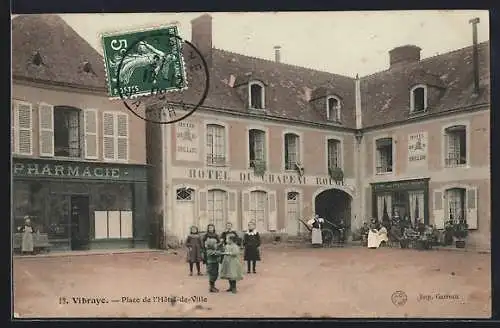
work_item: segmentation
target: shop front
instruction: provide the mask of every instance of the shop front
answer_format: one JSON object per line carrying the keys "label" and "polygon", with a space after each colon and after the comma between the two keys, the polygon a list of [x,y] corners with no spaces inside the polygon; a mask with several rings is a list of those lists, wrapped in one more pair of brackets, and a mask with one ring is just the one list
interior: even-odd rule
{"label": "shop front", "polygon": [[147,211],[147,182],[145,165],[113,164],[54,160],[13,158],[13,205],[12,216],[14,234],[18,234],[18,228],[22,226],[25,215],[29,216],[39,234],[47,237],[51,250],[84,250],[100,248],[143,248],[148,246],[149,226]]}
{"label": "shop front", "polygon": [[381,221],[398,215],[402,218],[408,218],[414,225],[417,219],[423,219],[424,223],[428,225],[429,219],[429,178],[423,179],[403,180],[378,183],[372,183],[372,215]]}

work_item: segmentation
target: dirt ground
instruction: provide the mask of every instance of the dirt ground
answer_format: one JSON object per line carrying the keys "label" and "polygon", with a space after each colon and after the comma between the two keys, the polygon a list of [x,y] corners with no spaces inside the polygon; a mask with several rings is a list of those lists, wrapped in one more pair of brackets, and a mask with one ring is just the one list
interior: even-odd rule
{"label": "dirt ground", "polygon": [[[21,318],[38,317],[376,317],[486,318],[491,316],[490,255],[444,251],[425,251],[394,249],[380,249],[374,250],[358,247],[327,249],[291,248],[271,246],[262,249],[263,261],[258,263],[257,274],[245,274],[244,279],[238,283],[238,294],[226,293],[227,281],[219,280],[216,285],[222,290],[216,294],[208,292],[207,276],[188,276],[188,269],[183,251],[176,254],[157,252],[59,257],[15,258],[13,266],[14,282],[14,310]],[[75,297],[98,298],[109,303],[74,304]],[[178,299],[174,304],[169,303],[168,297]]]}

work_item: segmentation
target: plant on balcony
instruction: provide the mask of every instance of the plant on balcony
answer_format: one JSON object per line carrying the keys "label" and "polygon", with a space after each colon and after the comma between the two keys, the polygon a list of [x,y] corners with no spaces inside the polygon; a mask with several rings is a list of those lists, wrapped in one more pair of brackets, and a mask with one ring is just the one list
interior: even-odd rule
{"label": "plant on balcony", "polygon": [[295,163],[295,168],[298,174],[302,177],[304,174],[304,168],[300,162],[296,162],[298,163]]}
{"label": "plant on balcony", "polygon": [[266,171],[266,162],[262,160],[254,160],[251,165],[253,167],[255,176],[263,176]]}
{"label": "plant on balcony", "polygon": [[336,182],[342,182],[344,179],[344,174],[342,169],[338,167],[329,167],[328,171],[329,173],[330,178]]}

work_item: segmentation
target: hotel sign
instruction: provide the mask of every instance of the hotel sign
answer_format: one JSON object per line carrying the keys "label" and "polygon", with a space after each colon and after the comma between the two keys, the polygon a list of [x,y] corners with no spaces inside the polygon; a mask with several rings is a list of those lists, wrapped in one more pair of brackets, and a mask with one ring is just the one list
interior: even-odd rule
{"label": "hotel sign", "polygon": [[13,167],[12,169],[14,177],[48,178],[75,179],[113,180],[121,180],[146,181],[146,171],[144,167],[139,168],[119,166],[102,163],[92,163],[72,162],[60,161],[38,160],[24,160],[14,159]]}
{"label": "hotel sign", "polygon": [[182,161],[199,161],[199,137],[198,124],[193,122],[187,121],[182,121],[175,124],[176,142],[176,159]]}
{"label": "hotel sign", "polygon": [[425,163],[427,159],[428,141],[427,132],[422,132],[414,133],[408,135],[408,159],[409,163],[413,164],[418,163]]}
{"label": "hotel sign", "polygon": [[[296,173],[266,173],[262,176],[256,176],[250,171],[236,171],[221,169],[198,169],[192,168],[185,171],[184,176],[190,179],[215,181],[224,182],[249,183],[277,184],[286,185],[291,185],[334,186],[339,189],[354,193],[354,187],[342,181],[335,181],[329,177],[321,176],[300,176]],[[175,177],[180,177],[180,174],[174,174]]]}

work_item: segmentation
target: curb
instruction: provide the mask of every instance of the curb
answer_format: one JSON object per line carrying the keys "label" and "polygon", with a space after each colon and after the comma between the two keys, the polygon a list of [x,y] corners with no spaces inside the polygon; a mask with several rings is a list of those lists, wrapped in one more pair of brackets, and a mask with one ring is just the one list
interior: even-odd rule
{"label": "curb", "polygon": [[112,255],[133,254],[156,253],[165,253],[169,252],[165,250],[151,249],[146,249],[142,250],[107,250],[109,251],[103,250],[102,252],[94,251],[81,251],[73,252],[69,251],[65,252],[60,252],[48,253],[33,255],[14,255],[13,259],[45,258],[67,257],[82,256],[99,256]]}

